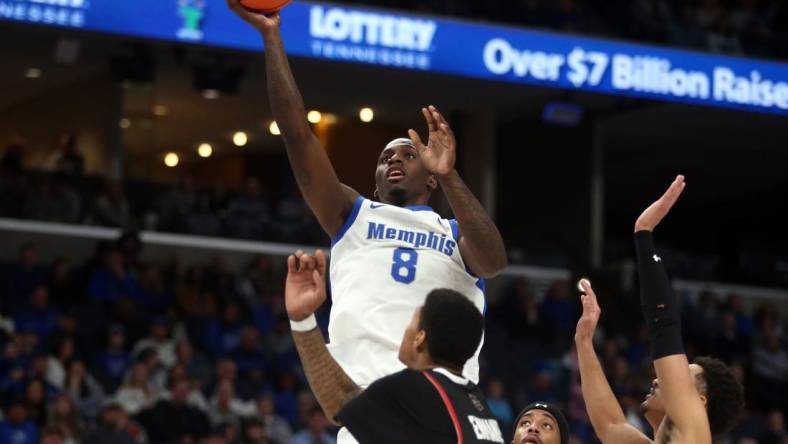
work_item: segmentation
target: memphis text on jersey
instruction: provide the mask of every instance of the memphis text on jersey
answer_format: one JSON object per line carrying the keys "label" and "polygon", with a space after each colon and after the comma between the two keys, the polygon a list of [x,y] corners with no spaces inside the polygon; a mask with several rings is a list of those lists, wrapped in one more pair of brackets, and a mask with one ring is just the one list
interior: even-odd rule
{"label": "memphis text on jersey", "polygon": [[395,240],[409,244],[416,248],[424,247],[432,249],[442,253],[450,257],[453,255],[457,245],[453,239],[447,238],[446,234],[437,234],[433,232],[419,231],[413,231],[388,227],[382,223],[369,222],[367,240]]}

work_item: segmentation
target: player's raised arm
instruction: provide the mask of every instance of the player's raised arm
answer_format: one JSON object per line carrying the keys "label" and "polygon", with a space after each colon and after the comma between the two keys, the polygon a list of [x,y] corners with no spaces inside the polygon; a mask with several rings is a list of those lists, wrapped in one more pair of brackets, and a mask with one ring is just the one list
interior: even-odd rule
{"label": "player's raised arm", "polygon": [[663,402],[667,415],[687,442],[703,444],[712,442],[708,418],[705,407],[698,393],[684,350],[681,329],[681,309],[678,299],[673,291],[661,258],[657,253],[653,242],[652,233],[654,229],[668,213],[685,188],[684,176],[679,175],[664,195],[644,211],[635,223],[635,241],[641,292],[641,305],[651,340],[653,358]]}
{"label": "player's raised arm", "polygon": [[319,249],[313,257],[300,251],[288,258],[288,273],[286,281],[285,296],[286,310],[291,321],[292,335],[308,381],[318,401],[329,419],[333,422],[340,409],[357,395],[361,390],[355,382],[341,368],[328,351],[323,336],[314,319],[314,313],[326,299],[325,281],[326,257]]}
{"label": "player's raised arm", "polygon": [[280,128],[294,175],[305,199],[325,231],[332,237],[339,232],[351,210],[358,193],[340,183],[325,151],[312,131],[307,119],[304,103],[293,76],[290,68],[279,29],[281,18],[278,13],[268,16],[248,11],[240,4],[239,0],[226,0],[230,8],[262,34],[265,44],[266,74],[270,104],[275,120]]}
{"label": "player's raised arm", "polygon": [[584,292],[581,298],[583,312],[576,329],[575,340],[578,357],[583,397],[593,428],[602,443],[641,444],[653,442],[637,429],[627,422],[626,417],[613,392],[605,376],[593,346],[593,337],[601,312],[594,290],[586,279],[580,282]]}
{"label": "player's raised arm", "polygon": [[480,277],[487,278],[493,277],[503,271],[508,263],[503,240],[497,227],[481,204],[465,184],[455,169],[456,153],[456,140],[453,132],[443,115],[433,106],[421,109],[429,127],[429,136],[428,145],[424,144],[416,131],[409,129],[409,134],[420,154],[421,159],[428,171],[436,177],[451,207],[459,226],[460,238],[458,242],[463,259],[474,274]]}

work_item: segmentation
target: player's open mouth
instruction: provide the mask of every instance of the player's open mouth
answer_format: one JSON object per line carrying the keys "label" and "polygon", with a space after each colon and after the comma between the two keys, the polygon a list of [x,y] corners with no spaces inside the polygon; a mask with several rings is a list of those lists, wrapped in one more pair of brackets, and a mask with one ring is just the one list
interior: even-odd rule
{"label": "player's open mouth", "polygon": [[393,167],[386,171],[386,179],[391,180],[399,180],[404,179],[405,175],[405,173],[401,168],[397,167]]}
{"label": "player's open mouth", "polygon": [[529,435],[524,438],[521,442],[521,444],[542,444],[541,440],[538,436],[534,435]]}

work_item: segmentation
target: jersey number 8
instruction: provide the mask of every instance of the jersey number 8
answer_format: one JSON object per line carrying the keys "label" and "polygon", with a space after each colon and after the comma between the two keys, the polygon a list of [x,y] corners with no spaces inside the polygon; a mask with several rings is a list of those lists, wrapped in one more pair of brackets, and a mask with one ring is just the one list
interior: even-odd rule
{"label": "jersey number 8", "polygon": [[416,274],[416,268],[418,261],[418,254],[414,249],[408,248],[398,248],[394,250],[393,261],[391,272],[392,278],[396,281],[405,284],[410,284],[415,280]]}

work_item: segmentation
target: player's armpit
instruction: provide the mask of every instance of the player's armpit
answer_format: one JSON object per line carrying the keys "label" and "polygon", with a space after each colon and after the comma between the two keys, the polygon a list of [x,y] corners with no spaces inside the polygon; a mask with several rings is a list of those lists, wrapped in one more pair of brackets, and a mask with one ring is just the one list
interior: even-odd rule
{"label": "player's armpit", "polygon": [[604,444],[653,444],[653,441],[632,425],[627,423],[623,423],[609,426],[603,436],[599,436],[600,441]]}
{"label": "player's armpit", "polygon": [[360,388],[345,372],[334,359],[327,349],[322,333],[316,328],[307,332],[292,332],[294,342],[303,366],[308,382],[318,401],[329,419],[333,421],[339,411],[349,402],[361,392]]}

